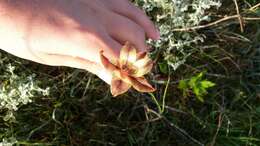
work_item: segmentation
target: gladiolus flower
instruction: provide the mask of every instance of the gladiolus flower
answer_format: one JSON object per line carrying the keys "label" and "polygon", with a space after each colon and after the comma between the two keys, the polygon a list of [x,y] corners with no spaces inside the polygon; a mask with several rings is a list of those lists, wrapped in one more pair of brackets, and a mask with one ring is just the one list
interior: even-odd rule
{"label": "gladiolus flower", "polygon": [[154,92],[155,90],[148,82],[144,77],[144,75],[148,73],[152,69],[153,65],[153,61],[148,57],[147,53],[143,52],[144,53],[137,53],[137,51],[131,44],[127,42],[123,47],[120,52],[120,59],[113,63],[107,58],[103,55],[103,51],[100,52],[100,55],[101,61],[105,69],[112,73],[111,90],[111,92],[114,97],[124,93],[126,92],[132,87],[138,91],[141,92]]}

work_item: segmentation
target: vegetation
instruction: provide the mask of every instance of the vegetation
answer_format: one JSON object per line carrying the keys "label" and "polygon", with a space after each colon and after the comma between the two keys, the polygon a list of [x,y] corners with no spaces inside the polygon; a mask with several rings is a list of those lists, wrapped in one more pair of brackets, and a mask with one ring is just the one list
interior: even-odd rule
{"label": "vegetation", "polygon": [[213,146],[260,146],[260,6],[258,0],[230,0],[226,1],[208,0],[134,0],[136,4],[143,8],[160,29],[162,36],[161,40],[155,42],[147,41],[154,47],[150,55],[156,62],[154,69],[148,76],[152,85],[158,89],[152,94],[143,94],[131,89],[127,94],[113,98],[108,86],[99,79],[86,71],[62,67],[49,67],[19,59],[4,52],[0,52],[0,146],[15,145],[125,145],[132,146],[136,145],[145,146],[153,145],[194,146],[200,145]]}

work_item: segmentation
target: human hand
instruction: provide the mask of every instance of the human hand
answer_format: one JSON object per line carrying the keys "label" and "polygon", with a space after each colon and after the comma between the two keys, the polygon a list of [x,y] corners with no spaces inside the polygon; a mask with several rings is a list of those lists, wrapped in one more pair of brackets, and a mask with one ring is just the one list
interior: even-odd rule
{"label": "human hand", "polygon": [[67,66],[76,68],[85,69],[95,74],[108,83],[111,81],[111,74],[107,72],[101,64],[99,56],[100,50],[103,50],[106,57],[117,59],[123,42],[128,41],[135,45],[141,52],[148,48],[145,43],[146,36],[155,39],[159,38],[159,35],[151,21],[146,17],[144,13],[126,0],[51,0],[37,1],[33,0],[10,0],[0,4],[5,11],[7,11],[8,15],[0,15],[0,34],[4,34],[4,36],[0,35],[0,38],[5,41],[0,43],[0,47],[8,52],[20,57],[40,63],[48,65],[59,66]]}

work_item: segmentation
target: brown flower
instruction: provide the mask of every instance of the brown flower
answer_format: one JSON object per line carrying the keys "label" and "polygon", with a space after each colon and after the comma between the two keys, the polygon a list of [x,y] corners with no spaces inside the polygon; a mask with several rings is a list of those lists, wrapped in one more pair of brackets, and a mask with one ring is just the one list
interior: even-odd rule
{"label": "brown flower", "polygon": [[128,91],[129,90],[131,86],[135,89],[140,92],[152,92],[156,90],[147,82],[147,81],[143,76],[148,73],[152,69],[153,65],[153,61],[148,57],[147,53],[137,53],[136,49],[129,43],[127,42],[123,47],[120,52],[120,56],[119,60],[114,63],[111,63],[111,61],[103,55],[103,51],[100,52],[100,56],[101,60],[102,63],[105,68],[106,69],[112,73],[111,90],[111,92],[114,97],[124,93]]}

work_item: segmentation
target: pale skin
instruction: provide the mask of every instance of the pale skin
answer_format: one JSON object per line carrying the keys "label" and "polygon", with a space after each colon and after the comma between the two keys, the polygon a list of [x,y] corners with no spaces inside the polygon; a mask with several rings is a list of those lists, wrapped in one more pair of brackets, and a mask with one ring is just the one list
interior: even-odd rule
{"label": "pale skin", "polygon": [[140,51],[146,51],[148,47],[145,42],[146,38],[159,39],[160,36],[158,31],[143,11],[135,6],[127,0],[0,0],[0,48],[16,56],[39,63],[54,66],[65,66],[82,69],[86,70],[95,74],[109,84],[111,80],[111,73],[105,70],[100,61],[99,51],[103,50],[106,57],[113,59],[118,58],[120,50],[125,42],[128,41],[134,45]]}

